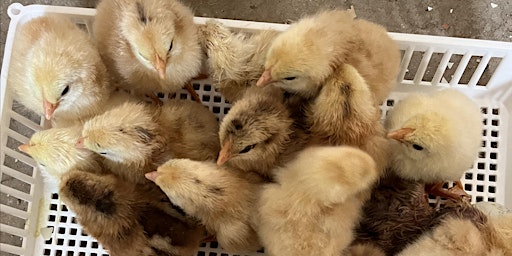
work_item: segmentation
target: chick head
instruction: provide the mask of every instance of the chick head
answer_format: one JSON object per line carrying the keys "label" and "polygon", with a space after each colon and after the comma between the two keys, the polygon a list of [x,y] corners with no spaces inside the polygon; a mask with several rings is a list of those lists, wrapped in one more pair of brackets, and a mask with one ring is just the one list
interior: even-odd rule
{"label": "chick head", "polygon": [[142,103],[124,103],[124,104],[106,112],[87,121],[84,125],[82,136],[77,143],[76,147],[84,147],[99,154],[112,161],[128,163],[141,162],[145,163],[151,156],[154,151],[162,146],[159,139],[158,126],[153,118],[154,114]]}
{"label": "chick head", "polygon": [[43,113],[48,120],[55,114],[65,111],[67,116],[78,116],[87,110],[101,102],[110,91],[105,67],[93,43],[86,33],[82,31],[67,18],[50,16],[42,17],[37,24],[46,31],[39,33],[39,37],[28,52],[27,72],[29,76],[28,80],[38,88],[43,104]]}
{"label": "chick head", "polygon": [[227,163],[235,166],[239,166],[249,162],[271,161],[271,159],[276,158],[282,152],[292,133],[292,125],[293,121],[289,116],[289,112],[283,104],[275,99],[264,95],[260,95],[252,97],[245,97],[235,103],[228,114],[224,118],[220,126],[219,133],[221,148],[217,162],[218,166]]}
{"label": "chick head", "polygon": [[19,150],[28,154],[36,161],[40,169],[45,171],[52,176],[58,179],[66,172],[73,168],[78,168],[90,166],[94,166],[94,161],[90,159],[94,153],[86,149],[80,148],[75,148],[75,144],[79,137],[81,129],[78,127],[73,127],[69,128],[54,128],[37,132],[33,134],[28,144],[19,145]]}
{"label": "chick head", "polygon": [[461,146],[459,136],[464,136],[464,134],[458,134],[454,123],[440,113],[431,111],[417,114],[409,118],[399,129],[388,132],[388,138],[394,139],[397,143],[391,143],[391,149],[394,156],[394,165],[398,174],[404,178],[421,181],[429,183],[449,179],[454,180],[459,179],[463,172],[471,166],[472,161],[464,160]]}
{"label": "chick head", "polygon": [[[134,1],[122,7],[121,23],[120,27],[122,35],[126,38],[127,42],[130,46],[133,54],[142,65],[151,70],[155,70],[161,79],[167,78],[169,68],[176,68],[176,65],[188,61],[183,57],[193,49],[197,48],[197,54],[200,54],[200,48],[198,42],[196,29],[193,25],[192,20],[193,16],[191,12],[182,7],[180,3],[173,1],[144,0],[142,1]],[[171,67],[174,62],[175,67]]]}

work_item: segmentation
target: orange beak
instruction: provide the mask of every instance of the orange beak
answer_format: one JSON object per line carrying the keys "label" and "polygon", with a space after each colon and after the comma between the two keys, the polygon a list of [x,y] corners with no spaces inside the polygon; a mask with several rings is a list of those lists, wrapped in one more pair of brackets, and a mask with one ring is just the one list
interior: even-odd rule
{"label": "orange beak", "polygon": [[256,84],[259,87],[263,87],[271,83],[272,81],[272,79],[271,74],[269,69],[266,69],[262,74],[260,78],[258,80]]}
{"label": "orange beak", "polygon": [[75,142],[75,147],[78,148],[84,148],[84,139],[86,138],[82,137],[81,138],[80,137],[76,143]]}
{"label": "orange beak", "polygon": [[43,99],[43,106],[44,114],[46,119],[49,120],[51,119],[56,108],[58,107],[59,103],[53,104],[49,102],[45,99]]}
{"label": "orange beak", "polygon": [[19,146],[18,149],[22,152],[27,153],[28,149],[30,146],[29,144],[23,144]]}
{"label": "orange beak", "polygon": [[232,156],[231,151],[232,142],[229,138],[223,145],[220,152],[219,151],[219,156],[217,160],[217,165],[221,166],[230,159],[231,159]]}
{"label": "orange beak", "polygon": [[156,171],[154,171],[152,172],[146,173],[145,176],[147,179],[152,181],[155,182],[156,178],[161,175]]}
{"label": "orange beak", "polygon": [[159,75],[162,80],[165,79],[166,71],[166,61],[161,58],[157,55],[159,54],[155,54],[155,61],[154,66],[157,71],[158,71]]}
{"label": "orange beak", "polygon": [[388,138],[398,140],[396,141],[403,142],[405,137],[405,136],[415,131],[415,129],[409,128],[402,128],[395,131],[388,133],[387,136]]}

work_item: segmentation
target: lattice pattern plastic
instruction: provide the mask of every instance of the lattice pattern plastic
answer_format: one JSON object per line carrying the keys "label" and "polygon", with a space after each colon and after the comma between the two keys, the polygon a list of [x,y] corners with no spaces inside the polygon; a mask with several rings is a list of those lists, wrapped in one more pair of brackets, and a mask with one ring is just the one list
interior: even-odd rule
{"label": "lattice pattern plastic", "polygon": [[[473,167],[467,171],[462,182],[467,190],[473,197],[473,202],[482,201],[494,201],[512,208],[512,165],[509,161],[512,143],[509,114],[512,109],[512,44],[500,42],[390,33],[400,46],[403,58],[397,88],[382,105],[382,118],[400,100],[412,92],[427,92],[449,87],[456,88],[473,98],[481,107],[483,121],[485,125],[482,135],[482,147]],[[12,4],[7,11],[11,19],[6,44],[1,76],[1,103],[0,206],[0,252],[4,255],[107,255],[102,247],[92,238],[83,233],[74,216],[59,200],[54,188],[45,188],[40,174],[31,158],[17,149],[18,145],[28,142],[31,135],[36,131],[47,128],[41,117],[23,109],[6,89],[11,50],[16,36],[17,26],[35,17],[50,13],[70,17],[82,30],[89,31],[95,14],[95,9],[34,5],[25,7],[19,4]],[[215,91],[208,80],[194,81],[194,86],[205,105],[221,119],[229,110],[229,104]],[[249,33],[264,29],[284,30],[288,25],[228,20],[218,20],[226,25]],[[216,255],[229,256],[215,243],[201,245],[196,255]],[[39,234],[38,226],[53,227],[53,233],[49,240],[44,240]],[[175,97],[184,98],[191,98],[186,92],[181,92]],[[196,23],[203,23],[208,19],[196,18]],[[170,95],[158,95],[164,99]]]}

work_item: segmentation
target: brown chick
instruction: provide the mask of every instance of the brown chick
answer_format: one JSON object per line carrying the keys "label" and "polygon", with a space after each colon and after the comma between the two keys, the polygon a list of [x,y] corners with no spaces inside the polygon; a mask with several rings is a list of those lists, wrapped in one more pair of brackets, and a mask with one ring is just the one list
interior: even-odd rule
{"label": "brown chick", "polygon": [[375,163],[369,155],[358,149],[345,146],[339,147],[314,147],[303,150],[296,159],[290,162],[284,167],[276,171],[276,179],[277,183],[264,185],[259,201],[256,222],[258,226],[258,234],[268,255],[296,256],[301,255],[339,255],[349,245],[353,238],[353,230],[360,217],[363,200],[378,177]]}
{"label": "brown chick", "polygon": [[160,165],[170,158],[188,158],[202,161],[215,160],[218,154],[220,146],[218,140],[218,123],[215,116],[201,104],[187,100],[170,100],[161,107],[150,106],[145,104],[128,102],[93,118],[85,123],[81,138],[76,146],[87,148],[105,157],[105,163],[118,175],[133,182],[147,182],[143,175],[147,172],[153,171]]}
{"label": "brown chick", "polygon": [[15,96],[24,106],[38,114],[52,120],[53,126],[71,126],[78,120],[84,120],[102,111],[112,90],[105,67],[94,44],[85,32],[81,30],[67,18],[62,16],[43,16],[31,20],[25,23],[19,28],[12,54],[11,63],[7,81]]}
{"label": "brown chick", "polygon": [[215,234],[221,247],[230,252],[250,252],[261,248],[257,235],[251,223],[251,218],[257,198],[259,186],[249,182],[235,173],[219,167],[213,163],[193,161],[189,159],[173,159],[158,168],[157,172],[146,173],[146,177],[156,183],[166,194],[172,202],[183,209],[185,213],[198,219],[210,233]]}
{"label": "brown chick", "polygon": [[197,29],[194,24],[192,11],[178,1],[172,0],[163,1],[155,0],[102,0],[98,5],[93,30],[100,53],[110,72],[124,89],[134,90],[138,94],[151,94],[158,92],[171,93],[179,90],[186,85],[188,90],[192,93],[193,97],[197,97],[189,81],[199,73],[202,59],[201,49],[198,42]]}
{"label": "brown chick", "polygon": [[399,70],[400,56],[397,45],[387,34],[386,30],[381,26],[364,20],[354,19],[350,12],[338,10],[331,10],[322,12],[302,19],[292,25],[275,39],[267,53],[264,71],[257,83],[258,86],[264,86],[268,84],[273,84],[288,91],[308,97],[314,96],[325,80],[334,70],[344,63],[354,66],[366,81],[373,95],[373,101],[375,105],[380,104],[394,87],[397,74]]}
{"label": "brown chick", "polygon": [[124,181],[113,175],[97,175],[92,173],[73,170],[62,176],[59,193],[64,203],[76,214],[79,224],[83,226],[84,230],[98,240],[109,252],[113,256],[154,256],[169,255],[190,256],[194,254],[201,241],[206,235],[204,228],[172,208],[165,195],[154,184],[153,187],[137,185]]}
{"label": "brown chick", "polygon": [[270,87],[266,88],[250,87],[242,99],[236,102],[221,122],[219,133],[221,148],[217,161],[217,165],[224,165],[247,172],[255,172],[268,179],[273,178],[272,170],[277,166],[287,161],[294,156],[297,151],[304,147],[307,139],[304,133],[294,127],[294,120],[290,117],[290,113],[283,103],[282,93],[280,89]]}
{"label": "brown chick", "polygon": [[235,33],[225,26],[215,20],[210,20],[204,25],[199,27],[200,42],[203,49],[208,57],[207,61],[209,68],[209,72],[210,76],[215,82],[214,86],[229,102],[233,103],[242,97],[249,86],[254,85],[263,71],[266,53],[273,39],[277,36],[279,32],[270,30],[259,31],[249,35],[242,32]]}
{"label": "brown chick", "polygon": [[367,84],[363,78],[353,66],[346,64],[342,64],[339,68],[332,73],[325,81],[323,86],[317,96],[306,106],[306,120],[308,128],[317,143],[327,145],[349,145],[361,148],[373,157],[377,164],[378,169],[383,173],[386,168],[389,160],[389,144],[385,137],[385,132],[379,118],[380,113],[378,107],[372,104],[372,97],[371,92]]}

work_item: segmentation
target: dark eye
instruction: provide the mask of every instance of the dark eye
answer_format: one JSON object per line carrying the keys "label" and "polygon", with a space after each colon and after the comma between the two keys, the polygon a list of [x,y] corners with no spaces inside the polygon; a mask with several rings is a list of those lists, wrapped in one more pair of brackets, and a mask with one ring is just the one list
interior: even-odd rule
{"label": "dark eye", "polygon": [[100,152],[99,154],[104,155],[108,154],[105,152]]}
{"label": "dark eye", "polygon": [[66,95],[69,91],[69,86],[68,84],[62,92],[61,95],[62,96]]}
{"label": "dark eye", "polygon": [[168,51],[170,52],[172,50],[173,46],[173,41],[171,41],[170,46]]}
{"label": "dark eye", "polygon": [[422,146],[415,144],[413,144],[413,148],[416,150],[420,151],[424,149]]}
{"label": "dark eye", "polygon": [[46,165],[41,163],[38,164],[41,165],[41,166],[46,167]]}
{"label": "dark eye", "polygon": [[253,145],[248,146],[244,148],[244,149],[239,152],[241,154],[246,153],[253,149],[256,145],[257,144],[253,144]]}
{"label": "dark eye", "polygon": [[295,77],[287,77],[283,79],[287,80],[293,80],[297,78]]}

